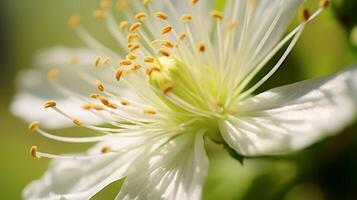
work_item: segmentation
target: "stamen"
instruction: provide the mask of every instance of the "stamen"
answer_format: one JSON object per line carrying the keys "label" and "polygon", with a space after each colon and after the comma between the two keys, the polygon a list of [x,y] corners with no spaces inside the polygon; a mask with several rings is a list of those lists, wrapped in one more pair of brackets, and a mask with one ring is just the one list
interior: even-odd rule
{"label": "stamen", "polygon": [[129,105],[129,101],[125,99],[122,99],[121,102],[122,105],[125,106]]}
{"label": "stamen", "polygon": [[167,20],[168,19],[168,15],[166,13],[162,12],[156,12],[155,15],[156,17],[163,20]]}
{"label": "stamen", "polygon": [[78,126],[81,126],[82,124],[82,122],[78,119],[73,119],[73,123]]}
{"label": "stamen", "polygon": [[117,109],[117,106],[113,103],[109,101],[109,100],[102,96],[100,96],[99,99],[103,104],[104,105],[108,107],[113,109]]}
{"label": "stamen", "polygon": [[89,96],[91,97],[89,98],[96,99],[100,97],[100,95],[96,93],[91,93]]}
{"label": "stamen", "polygon": [[194,4],[198,3],[200,1],[198,0],[191,0],[191,3]]}
{"label": "stamen", "polygon": [[152,63],[155,62],[155,58],[147,56],[147,57],[144,58],[144,62],[148,63]]}
{"label": "stamen", "polygon": [[183,14],[180,18],[183,23],[186,23],[192,20],[192,15],[188,14]]}
{"label": "stamen", "polygon": [[101,0],[100,5],[101,8],[103,9],[107,9],[112,8],[113,4],[112,0]]}
{"label": "stamen", "polygon": [[170,48],[174,48],[174,44],[168,40],[163,40],[161,41],[161,45],[163,45],[165,47]]}
{"label": "stamen", "polygon": [[99,91],[103,92],[105,88],[103,83],[98,80],[96,81],[96,85]]}
{"label": "stamen", "polygon": [[144,109],[144,114],[153,115],[157,114],[156,113],[156,111],[155,110],[151,108],[146,108],[148,109]]}
{"label": "stamen", "polygon": [[118,9],[122,10],[128,8],[129,6],[128,0],[118,0],[117,4],[116,5]]}
{"label": "stamen", "polygon": [[115,77],[117,81],[121,81],[120,80],[123,74],[123,70],[118,69],[117,71],[116,69]]}
{"label": "stamen", "polygon": [[170,57],[170,53],[167,51],[163,49],[160,49],[158,52],[159,54],[166,57]]}
{"label": "stamen", "polygon": [[129,34],[127,37],[127,38],[128,43],[132,43],[135,39],[136,40],[140,39],[140,35],[137,33],[131,33],[133,34]]}
{"label": "stamen", "polygon": [[121,62],[120,60],[118,64],[121,66],[128,66],[132,64],[132,61],[130,60],[121,60]]}
{"label": "stamen", "polygon": [[150,3],[152,1],[150,0],[143,0],[143,4],[146,5]]}
{"label": "stamen", "polygon": [[126,29],[128,27],[129,23],[126,21],[121,21],[119,25],[119,28],[122,30]]}
{"label": "stamen", "polygon": [[137,56],[133,54],[129,53],[131,54],[129,54],[125,57],[130,60],[135,61],[137,58]]}
{"label": "stamen", "polygon": [[134,32],[140,28],[141,27],[141,23],[139,22],[137,22],[133,24],[129,29],[130,32]]}
{"label": "stamen", "polygon": [[169,83],[165,85],[161,90],[164,94],[166,94],[174,89],[175,85],[174,83]]}
{"label": "stamen", "polygon": [[68,27],[71,29],[73,29],[77,27],[80,22],[80,18],[82,18],[78,15],[75,15],[71,17],[70,18],[68,21]]}
{"label": "stamen", "polygon": [[35,121],[31,122],[28,126],[28,130],[31,132],[33,132],[37,130],[39,126],[39,122],[38,121]]}
{"label": "stamen", "polygon": [[38,147],[36,146],[32,146],[30,149],[30,153],[32,157],[40,159],[38,158],[42,158],[37,154]]}
{"label": "stamen", "polygon": [[303,22],[307,22],[309,19],[310,17],[310,13],[309,12],[306,8],[302,10],[301,14],[301,18]]}
{"label": "stamen", "polygon": [[201,43],[198,45],[198,49],[200,52],[204,52],[206,48],[204,44],[205,43]]}
{"label": "stamen", "polygon": [[330,2],[329,0],[320,0],[319,5],[321,7],[325,9],[329,6]]}
{"label": "stamen", "polygon": [[112,149],[110,146],[106,146],[101,148],[101,153],[104,154],[108,153],[113,150]]}
{"label": "stamen", "polygon": [[98,67],[100,62],[100,58],[98,55],[93,61],[93,65],[96,67]]}
{"label": "stamen", "polygon": [[173,27],[172,29],[172,26],[166,25],[168,26],[163,27],[161,31],[161,35],[164,35],[172,31]]}
{"label": "stamen", "polygon": [[82,105],[82,107],[84,110],[88,110],[93,109],[98,111],[102,111],[104,109],[103,106],[90,103],[86,103]]}
{"label": "stamen", "polygon": [[55,69],[53,69],[49,71],[47,75],[48,80],[52,80],[59,76],[60,73],[59,70]]}
{"label": "stamen", "polygon": [[102,20],[106,18],[106,15],[104,11],[102,10],[96,10],[93,12],[93,16],[98,19],[101,19]]}
{"label": "stamen", "polygon": [[135,17],[137,20],[141,20],[141,21],[145,19],[146,19],[147,15],[146,13],[142,12],[137,14],[136,13]]}
{"label": "stamen", "polygon": [[223,14],[219,11],[215,10],[211,12],[211,17],[221,20],[223,19]]}
{"label": "stamen", "polygon": [[109,57],[105,57],[107,58],[103,59],[103,64],[107,64],[106,65],[110,63],[110,58]]}
{"label": "stamen", "polygon": [[57,103],[54,101],[49,101],[45,102],[45,104],[43,106],[45,109],[50,108],[56,107]]}
{"label": "stamen", "polygon": [[187,37],[186,33],[180,33],[178,37],[179,40],[182,41]]}

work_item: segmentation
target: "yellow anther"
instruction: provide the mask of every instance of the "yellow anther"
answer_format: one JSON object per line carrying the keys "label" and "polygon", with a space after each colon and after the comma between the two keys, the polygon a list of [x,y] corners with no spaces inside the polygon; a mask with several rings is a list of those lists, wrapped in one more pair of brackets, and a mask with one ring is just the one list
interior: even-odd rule
{"label": "yellow anther", "polygon": [[161,50],[158,50],[158,53],[163,56],[168,57],[170,57],[170,53],[167,51],[163,49],[159,49]]}
{"label": "yellow anther", "polygon": [[137,22],[133,24],[129,29],[130,32],[134,32],[138,30],[141,26],[141,23],[139,22]]}
{"label": "yellow anther", "polygon": [[48,80],[52,80],[59,76],[60,74],[59,70],[55,69],[50,70],[47,74],[47,76]]}
{"label": "yellow anther", "polygon": [[154,71],[159,72],[160,72],[160,68],[158,66],[154,65],[150,66],[146,69],[146,74],[150,76]]}
{"label": "yellow anther", "polygon": [[110,102],[109,100],[102,96],[100,96],[99,99],[102,103],[104,105],[110,108],[116,109],[117,107],[115,104]]}
{"label": "yellow anther", "polygon": [[162,12],[156,12],[155,15],[156,17],[163,20],[167,20],[168,19],[168,15],[166,13]]}
{"label": "yellow anther", "polygon": [[161,90],[164,94],[167,94],[169,92],[173,89],[174,89],[175,84],[173,83],[168,83],[165,85],[164,86]]}
{"label": "yellow anther", "polygon": [[157,112],[153,109],[151,108],[147,108],[145,109],[144,110],[144,114],[153,115],[157,114],[155,113]]}
{"label": "yellow anther", "polygon": [[137,59],[137,56],[133,54],[129,53],[126,57],[128,59],[134,61]]}
{"label": "yellow anther", "polygon": [[203,52],[207,49],[206,48],[204,43],[200,43],[198,46],[198,50],[201,52]]}
{"label": "yellow anther", "polygon": [[112,149],[110,146],[109,146],[105,146],[101,148],[101,153],[104,154],[108,153],[113,150]]}
{"label": "yellow anther", "polygon": [[103,59],[103,64],[107,64],[106,65],[110,63],[110,59],[111,58],[107,57]]}
{"label": "yellow anther", "polygon": [[35,158],[39,158],[41,157],[37,154],[38,148],[37,146],[32,146],[30,149],[30,155]]}
{"label": "yellow anther", "polygon": [[191,0],[191,3],[194,4],[198,3],[199,0]]}
{"label": "yellow anther", "polygon": [[211,17],[215,18],[216,19],[221,19],[219,20],[223,19],[223,14],[219,11],[215,10],[211,12]]}
{"label": "yellow anther", "polygon": [[116,70],[115,74],[115,78],[117,81],[121,81],[120,80],[123,74],[123,70],[118,69],[119,70]]}
{"label": "yellow anther", "polygon": [[128,44],[128,46],[131,52],[133,52],[141,47],[139,44],[135,44],[132,43]]}
{"label": "yellow anther", "polygon": [[122,99],[121,102],[122,105],[125,106],[129,105],[129,101],[125,99]]}
{"label": "yellow anther", "polygon": [[187,34],[185,33],[181,33],[178,35],[178,39],[181,41],[183,41],[187,36]]}
{"label": "yellow anther", "polygon": [[122,60],[117,63],[121,66],[128,66],[132,64],[132,61],[128,59],[126,60]]}
{"label": "yellow anther", "polygon": [[130,69],[126,70],[123,70],[123,75],[128,75],[132,73],[134,71]]}
{"label": "yellow anther", "polygon": [[106,15],[104,11],[102,10],[96,10],[93,12],[93,16],[98,19],[105,19],[106,17]]}
{"label": "yellow anther", "polygon": [[50,108],[56,107],[57,104],[56,101],[49,101],[45,102],[43,106],[45,109]]}
{"label": "yellow anther", "polygon": [[151,42],[151,46],[153,47],[157,47],[157,45],[158,45],[160,41],[158,40],[154,40],[152,41]]}
{"label": "yellow anther", "polygon": [[99,91],[103,92],[105,89],[104,84],[98,80],[96,81],[96,85]]}
{"label": "yellow anther", "polygon": [[96,67],[98,67],[100,63],[100,57],[99,56],[95,57],[95,59],[93,61],[93,65]]}
{"label": "yellow anther", "polygon": [[155,58],[148,56],[144,58],[144,62],[148,63],[152,63],[155,62]]}
{"label": "yellow anther", "polygon": [[103,9],[107,9],[112,8],[113,4],[112,0],[101,0],[100,5],[101,8]]}
{"label": "yellow anther", "polygon": [[32,132],[36,131],[39,127],[39,122],[38,121],[34,121],[32,122],[28,125],[28,129],[31,133]]}
{"label": "yellow anther", "polygon": [[140,39],[140,35],[137,33],[131,33],[133,34],[129,34],[127,37],[128,44],[129,43],[130,43],[134,41],[135,40],[136,40]]}
{"label": "yellow anther", "polygon": [[131,70],[136,71],[142,68],[141,67],[140,65],[133,65],[131,69]]}
{"label": "yellow anther", "polygon": [[125,9],[129,7],[129,3],[128,0],[118,0],[118,1],[116,5],[118,9]]}
{"label": "yellow anther", "polygon": [[78,119],[73,119],[73,123],[78,126],[81,126],[82,124],[82,122]]}
{"label": "yellow anther", "polygon": [[105,109],[103,107],[103,106],[90,103],[86,103],[82,105],[82,109],[87,110],[94,109],[98,111]]}
{"label": "yellow anther", "polygon": [[162,46],[169,48],[174,48],[174,45],[171,41],[167,40],[162,40],[161,43]]}
{"label": "yellow anther", "polygon": [[68,27],[71,29],[73,29],[77,27],[80,22],[80,16],[78,15],[73,15],[75,16],[71,16],[68,21]]}
{"label": "yellow anther", "polygon": [[152,1],[150,0],[143,0],[143,4],[146,5]]}
{"label": "yellow anther", "polygon": [[166,25],[168,26],[163,27],[161,31],[161,34],[164,35],[172,31],[173,27],[172,29],[172,26]]}
{"label": "yellow anther", "polygon": [[142,12],[138,13],[135,15],[135,17],[137,20],[142,20],[146,19],[147,15],[146,13]]}
{"label": "yellow anther", "polygon": [[128,27],[129,23],[126,21],[121,21],[119,25],[119,28],[122,30],[126,29]]}
{"label": "yellow anther", "polygon": [[233,29],[237,27],[237,21],[233,20],[232,19],[229,23],[228,21],[228,27],[229,29]]}
{"label": "yellow anther", "polygon": [[330,2],[329,0],[320,0],[319,5],[321,7],[325,9],[326,8],[329,6]]}
{"label": "yellow anther", "polygon": [[96,93],[91,93],[89,96],[91,97],[89,98],[96,99],[100,97],[100,95]]}
{"label": "yellow anther", "polygon": [[301,20],[304,22],[308,21],[310,17],[310,13],[309,12],[306,8],[302,10],[301,13]]}
{"label": "yellow anther", "polygon": [[188,14],[183,14],[180,18],[182,22],[186,23],[192,20],[192,15]]}

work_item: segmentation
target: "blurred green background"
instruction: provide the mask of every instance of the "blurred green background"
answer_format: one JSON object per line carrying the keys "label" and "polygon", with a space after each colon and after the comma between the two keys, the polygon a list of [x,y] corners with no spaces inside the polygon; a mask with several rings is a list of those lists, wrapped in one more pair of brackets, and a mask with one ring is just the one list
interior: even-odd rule
{"label": "blurred green background", "polygon": [[[61,153],[80,150],[89,147],[84,145],[72,145],[57,143],[27,133],[27,124],[12,116],[9,110],[9,105],[16,88],[15,80],[17,71],[32,67],[32,58],[39,49],[60,45],[77,47],[82,45],[73,33],[67,29],[67,18],[74,14],[81,14],[87,21],[90,30],[95,30],[96,23],[91,17],[92,10],[97,8],[98,0],[60,0],[55,1],[43,0],[0,0],[0,82],[1,86],[0,111],[0,181],[0,199],[21,199],[21,192],[25,185],[38,177],[46,170],[49,160],[44,159],[36,160],[27,155],[30,145],[36,144],[46,151]],[[303,151],[287,156],[271,158],[261,158],[246,160],[244,166],[231,158],[219,147],[211,145],[208,151],[211,163],[208,180],[205,189],[204,197],[209,200],[222,199],[232,200],[245,199],[281,199],[288,200],[309,199],[313,200],[344,199],[357,199],[357,126],[347,127],[339,136],[325,140]],[[336,0],[331,7],[309,25],[293,52],[283,66],[262,90],[276,86],[305,79],[329,74],[345,68],[357,62],[357,28],[355,28],[357,4],[355,0]],[[115,183],[96,196],[95,199],[112,199],[117,191],[120,183]],[[307,4],[308,8],[315,9],[318,1],[310,0]],[[57,133],[83,131],[79,129],[68,129]],[[218,1],[217,5],[221,7],[222,1]]]}

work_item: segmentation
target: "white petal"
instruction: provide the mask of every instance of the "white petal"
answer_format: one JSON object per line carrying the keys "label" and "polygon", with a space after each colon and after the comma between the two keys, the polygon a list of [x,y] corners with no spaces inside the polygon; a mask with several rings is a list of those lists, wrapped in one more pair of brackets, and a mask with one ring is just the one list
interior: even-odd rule
{"label": "white petal", "polygon": [[298,8],[305,0],[251,0],[247,1],[243,0],[231,0],[227,5],[225,11],[226,19],[225,23],[227,24],[234,20],[238,23],[235,39],[235,45],[238,54],[236,55],[240,65],[235,67],[241,68],[243,74],[237,74],[244,77],[248,71],[263,59],[276,44],[278,43],[292,18],[295,14]]}
{"label": "white petal", "polygon": [[153,140],[153,135],[144,134],[137,137],[114,137],[109,141],[102,142],[87,152],[90,155],[97,155],[101,152],[101,148],[107,146],[113,148],[113,151],[128,150],[123,153],[113,155],[110,153],[106,154],[101,157],[95,157],[92,159],[57,159],[53,160],[49,169],[42,178],[33,182],[27,186],[23,192],[24,199],[59,200],[78,200],[89,199],[109,184],[124,177],[126,172],[129,167],[134,167],[133,162],[141,158],[139,157],[152,148],[158,148],[154,145],[160,145],[157,140]]}
{"label": "white petal", "polygon": [[298,150],[305,147],[322,138],[335,134],[352,122],[357,112],[357,80],[357,68],[344,71],[338,74],[318,79],[304,81],[294,84],[276,88],[245,100],[238,104],[239,114],[221,122],[220,126],[223,138],[233,148],[242,154],[251,156],[285,152],[285,151]]}
{"label": "white petal", "polygon": [[136,168],[132,168],[132,173],[127,177],[121,191],[116,199],[135,199],[139,200],[143,199],[170,200],[197,200],[201,199],[202,187],[207,172],[208,164],[208,160],[204,149],[203,138],[202,134],[197,134],[197,136],[187,134],[183,135],[180,135],[175,138],[156,151],[152,157],[150,157],[148,163],[144,162],[138,163]]}
{"label": "white petal", "polygon": [[[80,108],[83,102],[77,98],[88,99],[89,94],[96,91],[95,80],[100,80],[105,83],[105,87],[126,96],[132,96],[131,92],[122,84],[115,83],[112,71],[107,68],[102,67],[96,70],[92,65],[93,60],[98,54],[94,51],[86,49],[71,49],[63,47],[58,47],[40,52],[37,57],[37,68],[25,71],[19,74],[18,81],[19,92],[15,96],[11,108],[12,112],[17,116],[22,118],[27,122],[35,120],[39,120],[44,127],[51,128],[58,128],[71,126],[74,124],[69,120],[50,110],[44,110],[42,106],[45,101],[51,100],[55,100],[62,109],[72,116],[90,124],[101,124],[103,120],[95,116],[89,112]],[[56,84],[60,85],[60,89],[56,86],[47,80],[47,72],[54,67],[60,71],[60,75],[56,79]],[[75,56],[78,61],[75,65],[70,62]]]}

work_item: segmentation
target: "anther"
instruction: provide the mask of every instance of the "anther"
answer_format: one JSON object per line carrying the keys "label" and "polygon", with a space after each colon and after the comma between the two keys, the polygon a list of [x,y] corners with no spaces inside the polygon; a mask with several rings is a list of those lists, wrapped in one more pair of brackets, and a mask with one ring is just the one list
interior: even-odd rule
{"label": "anther", "polygon": [[215,10],[211,12],[211,17],[212,17],[216,19],[222,20],[223,18],[223,14],[219,11]]}
{"label": "anther", "polygon": [[157,114],[155,113],[157,112],[153,109],[151,108],[147,108],[145,109],[144,110],[144,114],[153,115]]}
{"label": "anther", "polygon": [[96,67],[98,67],[100,63],[100,58],[98,55],[93,61],[93,65]]}
{"label": "anther", "polygon": [[140,39],[140,35],[137,33],[131,33],[133,34],[129,34],[127,37],[128,44],[129,43],[130,43],[134,41],[135,40],[136,40]]}
{"label": "anther", "polygon": [[126,21],[121,21],[119,25],[119,28],[122,30],[126,29],[128,27],[129,23]]}
{"label": "anther", "polygon": [[170,53],[167,51],[163,49],[159,49],[161,50],[158,50],[158,53],[163,56],[168,57],[170,57]]}
{"label": "anther", "polygon": [[135,18],[138,20],[145,20],[147,16],[147,14],[143,12],[141,12],[137,14],[136,13]]}
{"label": "anther", "polygon": [[160,68],[155,65],[151,65],[153,66],[149,66],[146,70],[146,74],[150,76],[154,71],[159,72],[160,72]]}
{"label": "anther", "polygon": [[139,44],[135,44],[132,43],[128,44],[128,46],[131,52],[133,52],[141,47]]}
{"label": "anther", "polygon": [[113,4],[112,0],[101,0],[100,5],[101,8],[103,9],[107,9],[112,8]]}
{"label": "anther", "polygon": [[78,126],[81,126],[82,124],[82,122],[78,119],[73,119],[73,123]]}
{"label": "anther", "polygon": [[187,37],[186,33],[181,33],[178,35],[178,39],[181,41],[182,41]]}
{"label": "anther", "polygon": [[321,7],[325,9],[329,6],[330,2],[329,0],[320,0],[319,5]]}
{"label": "anther", "polygon": [[71,29],[73,29],[77,27],[80,22],[80,17],[79,15],[75,15],[71,17],[70,17],[68,21],[68,27]]}
{"label": "anther", "polygon": [[101,148],[101,153],[104,154],[108,153],[113,150],[112,149],[110,146],[109,146],[105,146]]}
{"label": "anther", "polygon": [[104,11],[102,10],[96,10],[93,12],[93,16],[98,19],[105,19],[106,15]]}
{"label": "anther", "polygon": [[103,92],[105,88],[103,83],[98,80],[96,81],[96,85],[99,91]]}
{"label": "anther", "polygon": [[161,41],[161,45],[163,45],[165,47],[170,48],[174,48],[174,44],[168,40],[163,40]]}
{"label": "anther", "polygon": [[163,20],[167,20],[168,19],[168,15],[166,13],[162,12],[156,12],[155,15],[156,17]]}
{"label": "anther", "polygon": [[36,146],[32,146],[30,149],[30,155],[35,158],[40,158],[40,157],[37,153],[38,147]]}
{"label": "anther", "polygon": [[133,54],[129,53],[131,54],[129,54],[125,57],[130,60],[135,61],[137,58],[137,56]]}
{"label": "anther", "polygon": [[201,43],[198,45],[198,49],[200,52],[204,52],[206,48],[204,44],[205,43]]}
{"label": "anther", "polygon": [[183,14],[180,18],[182,22],[186,23],[192,20],[192,15],[188,14]]}
{"label": "anther", "polygon": [[125,106],[129,105],[129,101],[125,99],[122,99],[121,102],[122,105]]}
{"label": "anther", "polygon": [[116,3],[117,8],[121,10],[124,9],[128,8],[129,5],[128,0],[118,0],[117,5]]}
{"label": "anther", "polygon": [[117,81],[121,81],[120,80],[123,74],[123,70],[118,69],[117,71],[116,69],[115,78]]}
{"label": "anther", "polygon": [[89,98],[96,99],[100,97],[100,95],[96,93],[91,93],[89,96],[91,97]]}
{"label": "anther", "polygon": [[155,62],[155,58],[148,56],[144,58],[144,62],[148,63],[152,63]]}
{"label": "anther", "polygon": [[163,27],[161,31],[161,35],[164,35],[172,31],[173,27],[172,29],[172,26],[166,26],[164,27]]}
{"label": "anther", "polygon": [[301,17],[304,22],[308,21],[310,17],[310,15],[309,11],[305,8],[306,9],[303,9],[301,13]]}
{"label": "anther", "polygon": [[137,64],[138,65],[133,65],[131,69],[134,71],[136,71],[142,68],[141,67],[141,66]]}
{"label": "anther", "polygon": [[150,0],[143,0],[143,4],[146,5],[152,1]]}
{"label": "anther", "polygon": [[45,102],[43,106],[45,109],[50,108],[56,107],[57,104],[56,101],[49,101]]}
{"label": "anther", "polygon": [[103,59],[103,64],[107,64],[106,65],[110,63],[110,59],[111,58],[107,57]]}
{"label": "anther", "polygon": [[174,89],[175,84],[173,83],[169,83],[165,85],[161,90],[164,94],[168,94],[167,93]]}
{"label": "anther", "polygon": [[126,60],[122,60],[117,63],[121,66],[128,66],[132,64],[132,61],[128,59]]}
{"label": "anther", "polygon": [[198,3],[200,1],[198,0],[191,0],[191,3],[194,4]]}
{"label": "anther", "polygon": [[48,80],[52,80],[59,76],[60,73],[59,70],[55,69],[50,70],[47,74],[47,76]]}
{"label": "anther", "polygon": [[133,24],[129,29],[130,32],[134,32],[140,28],[141,27],[141,23],[139,22],[137,22]]}
{"label": "anther", "polygon": [[234,20],[230,20],[232,21],[228,22],[228,27],[229,29],[233,29],[237,27],[237,22]]}
{"label": "anther", "polygon": [[28,129],[31,133],[32,132],[36,131],[39,127],[39,122],[38,121],[34,121],[32,122],[28,125]]}

